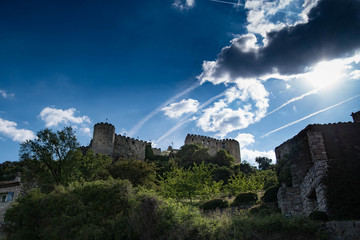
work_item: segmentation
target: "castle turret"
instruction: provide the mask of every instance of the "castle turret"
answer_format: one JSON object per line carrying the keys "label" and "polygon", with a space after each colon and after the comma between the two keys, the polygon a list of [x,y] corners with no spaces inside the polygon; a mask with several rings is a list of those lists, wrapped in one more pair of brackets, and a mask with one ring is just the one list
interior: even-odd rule
{"label": "castle turret", "polygon": [[92,144],[91,148],[93,149],[95,153],[99,153],[111,156],[113,156],[114,149],[115,135],[115,128],[112,124],[106,123],[98,123],[94,125],[94,129],[93,136]]}

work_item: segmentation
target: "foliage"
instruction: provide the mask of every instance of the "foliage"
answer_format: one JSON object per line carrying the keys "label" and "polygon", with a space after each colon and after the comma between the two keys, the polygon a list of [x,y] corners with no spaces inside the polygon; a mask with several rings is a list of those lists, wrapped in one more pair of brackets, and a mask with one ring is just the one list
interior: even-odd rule
{"label": "foliage", "polygon": [[261,199],[262,201],[267,203],[270,202],[277,202],[277,195],[279,188],[278,186],[274,186],[270,188],[265,191],[264,195]]}
{"label": "foliage", "polygon": [[278,159],[275,168],[278,179],[278,181],[281,185],[283,182],[286,186],[291,187],[292,185],[292,177],[290,169],[290,156],[288,155],[282,158]]}
{"label": "foliage", "polygon": [[232,175],[228,182],[228,183],[225,187],[226,191],[227,191],[233,195],[236,195],[237,193],[251,191],[258,191],[263,189],[265,184],[265,175],[259,171],[255,171],[257,172],[247,175],[241,173],[237,175]]}
{"label": "foliage", "polygon": [[230,154],[225,150],[224,149],[220,149],[215,155],[211,160],[212,163],[217,165],[221,167],[223,166],[227,167],[231,167],[235,163],[236,159]]}
{"label": "foliage", "polygon": [[240,171],[245,174],[254,173],[256,171],[256,167],[255,167],[251,165],[250,164],[250,163],[245,160],[241,162],[240,167]]}
{"label": "foliage", "polygon": [[192,168],[186,169],[175,166],[172,169],[172,171],[165,173],[164,177],[159,182],[163,196],[170,197],[177,199],[189,199],[191,202],[194,198],[198,198],[203,200],[208,198],[220,192],[222,182],[214,182],[211,176],[212,170],[207,166],[203,163],[198,166],[195,162]]}
{"label": "foliage", "polygon": [[328,217],[326,213],[322,211],[314,211],[309,214],[309,219],[317,221],[328,221]]}
{"label": "foliage", "polygon": [[198,144],[187,144],[183,146],[182,146],[180,150],[176,153],[175,160],[176,163],[180,166],[185,168],[189,168],[193,166],[194,162],[198,165],[199,165],[203,162],[207,163],[210,162],[211,157],[210,156],[207,148],[202,147]]}
{"label": "foliage", "polygon": [[256,193],[250,192],[246,192],[248,193],[242,193],[238,194],[232,204],[232,206],[237,206],[250,205],[254,204],[258,201],[258,197]]}
{"label": "foliage", "polygon": [[128,179],[134,186],[143,185],[149,186],[153,185],[156,177],[156,169],[155,164],[143,161],[136,159],[120,159],[109,168],[110,175],[116,179]]}
{"label": "foliage", "polygon": [[328,207],[332,210],[332,214],[336,220],[341,220],[360,219],[360,207],[359,203],[360,195],[360,190],[359,186],[360,178],[360,156],[354,156],[354,158],[348,159],[334,159],[329,162],[329,167],[327,176],[325,180],[325,183],[328,187],[327,195]]}
{"label": "foliage", "polygon": [[18,172],[22,173],[23,171],[23,167],[21,163],[20,162],[16,162],[6,161],[0,164],[0,181],[7,181],[14,180]]}
{"label": "foliage", "polygon": [[272,160],[266,157],[256,157],[255,160],[258,164],[259,171],[260,170],[268,170],[270,169],[270,165],[272,161]]}
{"label": "foliage", "polygon": [[254,207],[249,210],[249,214],[252,216],[267,216],[273,214],[279,213],[281,212],[277,205],[277,203],[265,203],[267,204],[263,204]]}
{"label": "foliage", "polygon": [[202,209],[206,211],[208,210],[212,210],[221,209],[229,207],[229,202],[227,200],[223,199],[212,199],[207,201],[202,205]]}
{"label": "foliage", "polygon": [[71,169],[73,168],[72,159],[79,144],[71,127],[65,127],[64,129],[55,133],[49,129],[45,129],[38,132],[36,140],[28,140],[20,145],[20,158],[21,162],[24,166],[24,180],[36,182],[44,190],[51,191],[55,185],[66,184],[72,172]]}
{"label": "foliage", "polygon": [[109,239],[113,231],[112,226],[115,222],[128,215],[132,202],[132,197],[133,193],[131,185],[128,181],[98,181],[96,182],[72,185],[68,188],[58,187],[52,192],[48,194],[43,194],[37,189],[30,191],[26,196],[18,199],[16,204],[6,212],[5,220],[8,224],[6,230],[9,236],[8,240],[17,239]]}
{"label": "foliage", "polygon": [[288,219],[280,214],[273,214],[265,216],[249,217],[250,218],[242,217],[238,217],[233,219],[232,224],[230,229],[234,234],[233,239],[250,240],[263,240],[261,239],[274,240],[286,239],[299,240],[306,239],[311,240],[320,239],[324,239],[324,234],[318,231],[316,225],[309,220],[305,218],[294,218]]}
{"label": "foliage", "polygon": [[233,171],[229,168],[225,166],[219,167],[217,165],[213,165],[212,175],[212,179],[217,182],[222,181],[223,181],[224,184],[226,184],[228,183],[228,179],[233,175]]}

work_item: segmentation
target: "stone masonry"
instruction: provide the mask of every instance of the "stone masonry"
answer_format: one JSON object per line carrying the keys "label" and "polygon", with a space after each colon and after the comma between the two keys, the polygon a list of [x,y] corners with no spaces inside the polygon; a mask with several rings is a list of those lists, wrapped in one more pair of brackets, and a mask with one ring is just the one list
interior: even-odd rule
{"label": "stone masonry", "polygon": [[236,161],[236,163],[241,163],[240,150],[239,142],[233,139],[226,139],[220,140],[213,138],[205,136],[190,134],[188,134],[185,139],[185,144],[191,144],[195,143],[199,144],[204,147],[207,147],[209,150],[209,154],[213,156],[214,155],[221,149],[224,149],[228,151],[231,155],[235,157]]}
{"label": "stone masonry", "polygon": [[307,215],[316,210],[325,212],[330,215],[332,210],[328,208],[326,196],[328,189],[323,180],[327,175],[328,165],[329,161],[339,159],[345,161],[352,161],[354,154],[358,154],[360,147],[360,123],[356,122],[350,123],[342,123],[321,125],[319,124],[309,125],[296,136],[277,147],[275,150],[277,161],[288,161],[292,179],[292,186],[286,186],[284,183],[280,188],[278,194],[278,204],[283,214],[290,215]]}
{"label": "stone masonry", "polygon": [[0,182],[0,227],[4,221],[4,217],[5,213],[10,206],[13,201],[19,196],[22,189],[21,180],[19,173],[15,179],[16,180],[10,181],[6,181]]}
{"label": "stone masonry", "polygon": [[95,153],[99,153],[111,156],[115,160],[122,158],[135,158],[141,160],[145,160],[145,149],[148,144],[151,148],[151,143],[144,141],[120,135],[115,134],[115,128],[112,124],[106,123],[97,123],[94,127],[93,138],[89,146]]}

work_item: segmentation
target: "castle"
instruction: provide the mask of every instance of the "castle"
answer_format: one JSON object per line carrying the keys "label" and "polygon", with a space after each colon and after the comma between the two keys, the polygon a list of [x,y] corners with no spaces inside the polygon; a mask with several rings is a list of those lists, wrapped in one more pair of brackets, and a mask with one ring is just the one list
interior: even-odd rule
{"label": "castle", "polygon": [[89,147],[96,153],[99,153],[110,156],[116,160],[120,158],[134,158],[142,160],[146,159],[145,158],[145,150],[147,145],[151,147],[151,143],[144,141],[116,134],[115,133],[115,128],[112,124],[106,123],[98,123],[94,125],[93,139],[92,139]]}
{"label": "castle", "polygon": [[[145,151],[147,146],[151,147],[151,143],[144,141],[120,135],[115,134],[115,128],[112,124],[106,123],[98,123],[94,125],[93,138],[89,146],[95,153],[99,153],[110,156],[116,160],[120,158],[135,158],[141,160],[145,160]],[[222,149],[226,150],[235,157],[237,163],[241,162],[239,144],[237,141],[232,139],[220,140],[204,136],[188,134],[185,140],[185,144],[197,143],[209,149],[209,155],[215,155],[218,150]],[[157,148],[152,148],[154,155],[162,155],[161,149]],[[171,148],[169,152],[177,152]]]}
{"label": "castle", "polygon": [[[313,211],[322,211],[331,216],[332,211],[329,207],[327,198],[328,191],[332,191],[326,184],[325,180],[328,174],[330,164],[336,161],[346,162],[357,161],[360,156],[360,111],[352,114],[354,122],[329,124],[315,124],[309,125],[295,136],[282,144],[275,149],[277,163],[282,162],[288,164],[292,181],[286,185],[284,183],[280,188],[277,195],[279,208],[283,214],[294,215],[308,215]],[[343,171],[340,168],[335,171]]]}
{"label": "castle", "polygon": [[236,163],[241,163],[240,150],[239,142],[233,139],[226,139],[220,140],[213,138],[205,136],[196,135],[192,134],[188,134],[185,139],[185,144],[192,144],[196,143],[200,145],[209,149],[209,154],[213,156],[220,150],[223,149],[227,150],[231,155],[235,157],[236,161]]}

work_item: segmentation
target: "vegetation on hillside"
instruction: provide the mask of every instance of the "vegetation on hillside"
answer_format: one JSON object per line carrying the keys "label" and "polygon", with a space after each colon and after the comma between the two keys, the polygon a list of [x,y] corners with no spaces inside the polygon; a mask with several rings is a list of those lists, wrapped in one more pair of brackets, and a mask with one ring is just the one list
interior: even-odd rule
{"label": "vegetation on hillside", "polygon": [[[6,163],[0,170],[11,172],[15,169],[22,172],[25,182],[37,186],[18,199],[7,212],[5,217],[8,239],[166,239],[265,239],[322,239],[310,220],[302,218],[287,219],[279,214],[275,203],[274,190],[278,184],[276,175],[270,159],[259,158],[259,169],[246,162],[236,166],[235,159],[227,152],[222,150],[212,157],[207,153],[207,149],[197,145],[185,145],[174,157],[155,156],[148,147],[146,151],[146,161],[131,159],[119,159],[115,161],[107,156],[96,154],[91,150],[84,153],[77,148],[79,144],[71,128],[66,128],[55,133],[48,129],[40,131],[36,140],[28,141],[22,144],[20,162],[13,165]],[[264,201],[260,198],[264,194]]]}

